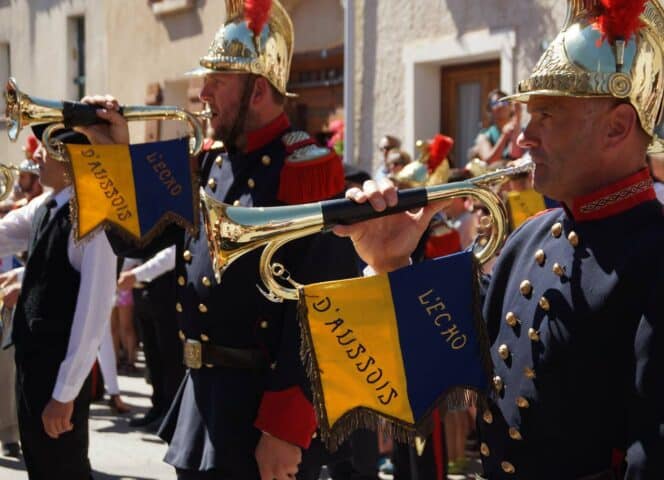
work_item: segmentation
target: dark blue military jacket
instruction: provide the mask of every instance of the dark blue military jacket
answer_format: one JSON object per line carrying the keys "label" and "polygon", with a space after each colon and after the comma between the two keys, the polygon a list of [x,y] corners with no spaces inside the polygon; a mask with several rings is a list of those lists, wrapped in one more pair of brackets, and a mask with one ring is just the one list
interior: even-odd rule
{"label": "dark blue military jacket", "polygon": [[[256,371],[216,367],[206,367],[188,372],[162,428],[161,436],[171,444],[165,460],[178,468],[198,470],[217,469],[232,478],[256,478],[254,450],[262,430],[304,447],[308,446],[316,427],[307,380],[299,355],[300,337],[296,302],[272,303],[257,288],[262,285],[258,272],[260,250],[248,254],[235,261],[223,274],[220,285],[216,283],[201,219],[201,233],[195,237],[172,225],[147,250],[155,252],[170,243],[176,243],[176,298],[163,299],[175,308],[181,327],[181,337],[227,347],[258,349],[265,353],[268,367],[263,371]],[[228,204],[247,206],[273,206],[282,204],[278,197],[293,192],[284,192],[282,173],[287,158],[295,158],[301,164],[327,150],[313,148],[304,132],[293,133],[284,115],[253,137],[247,152],[226,155],[215,149],[201,155],[201,183],[209,195]],[[329,233],[303,239],[285,246],[278,259],[299,283],[307,283],[357,276],[357,260],[350,242]],[[136,255],[137,251],[126,251],[126,245],[115,235],[109,234],[114,248],[129,256]],[[306,177],[302,177],[303,186],[307,193]],[[336,193],[342,193],[343,174],[340,186]]]}
{"label": "dark blue military jacket", "polygon": [[664,270],[664,219],[661,206],[654,198],[652,182],[645,170],[614,186],[578,202],[571,212],[558,208],[526,222],[506,243],[492,276],[483,311],[488,324],[494,368],[493,388],[487,410],[478,412],[482,460],[489,479],[578,479],[618,467],[622,479],[621,455],[626,453],[627,479],[664,479]]}

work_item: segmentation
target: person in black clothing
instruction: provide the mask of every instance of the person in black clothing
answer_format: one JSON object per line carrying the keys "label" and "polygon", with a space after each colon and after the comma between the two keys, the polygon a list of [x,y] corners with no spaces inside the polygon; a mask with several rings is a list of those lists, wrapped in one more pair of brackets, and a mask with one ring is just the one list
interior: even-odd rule
{"label": "person in black clothing", "polygon": [[[646,1],[631,20],[604,3],[570,1],[566,26],[512,99],[526,102],[531,120],[519,139],[519,145],[528,150],[535,164],[534,183],[537,190],[564,205],[529,219],[510,236],[501,252],[490,279],[483,277],[484,297],[483,308],[494,372],[485,410],[478,412],[478,433],[485,476],[491,479],[613,479],[646,480],[664,478],[664,308],[660,298],[664,289],[664,211],[657,200],[646,162],[646,152],[653,143],[664,102],[664,9],[658,1]],[[387,272],[409,264],[410,253],[438,206],[432,205],[416,213],[405,213],[337,229],[338,234],[352,236],[358,252],[376,272]],[[396,191],[391,185],[368,183],[363,190],[351,190],[346,194],[360,202],[369,201],[378,211],[396,203]],[[639,31],[613,31],[616,16]]]}
{"label": "person in black clothing", "polygon": [[[125,256],[144,258],[174,243],[176,250],[176,293],[169,305],[176,313],[185,350],[185,361],[189,368],[159,433],[170,444],[165,460],[175,467],[179,479],[290,479],[297,473],[303,450],[309,447],[318,427],[309,392],[309,383],[300,358],[300,337],[296,302],[273,303],[261,289],[258,268],[259,249],[237,260],[224,273],[220,283],[216,282],[202,222],[199,235],[192,235],[173,225],[146,248],[135,250],[121,237],[109,232],[115,251]],[[217,140],[223,141],[227,154],[215,145],[199,156],[200,180],[206,194],[224,203],[245,206],[272,206],[320,200],[342,194],[344,185],[343,166],[338,156],[327,148],[319,147],[307,133],[293,130],[283,110],[293,44],[292,24],[284,8],[275,0],[264,24],[257,20],[236,1],[227,1],[227,22],[217,33],[208,53],[193,73],[205,76],[200,99],[209,104],[213,115],[211,122]],[[279,260],[299,282],[307,283],[357,276],[356,260],[349,242],[329,234],[295,241],[282,249]],[[111,123],[84,129],[94,143],[128,143],[127,122],[117,113],[118,101],[105,97],[92,97],[84,100],[106,108],[97,115]],[[203,362],[194,361],[200,352]]]}
{"label": "person in black clothing", "polygon": [[[20,437],[29,478],[35,480],[58,478],[77,480],[89,480],[91,471],[88,455],[89,375],[110,315],[115,280],[114,267],[116,259],[104,234],[94,234],[83,243],[74,244],[69,208],[72,189],[69,183],[66,164],[49,157],[41,145],[33,157],[39,166],[41,182],[54,190],[36,198],[26,206],[11,212],[0,221],[0,255],[27,249],[28,255],[21,291],[14,315],[12,339],[15,347],[17,404]],[[85,138],[70,131],[55,134],[54,139],[62,142],[81,143]]]}

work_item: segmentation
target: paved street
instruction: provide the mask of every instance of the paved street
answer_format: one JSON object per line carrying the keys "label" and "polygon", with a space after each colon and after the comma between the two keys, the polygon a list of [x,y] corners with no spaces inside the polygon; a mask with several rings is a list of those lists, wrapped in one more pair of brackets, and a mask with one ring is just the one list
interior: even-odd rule
{"label": "paved street", "polygon": [[[175,480],[173,469],[162,461],[166,446],[155,436],[129,428],[126,416],[114,416],[105,403],[92,404],[90,423],[91,432],[90,443],[90,455],[95,480]],[[150,388],[141,376],[120,376],[119,381],[124,400],[133,407],[132,413],[145,411],[149,404]],[[0,456],[0,480],[27,480],[27,475],[22,464]]]}
{"label": "paved street", "polygon": [[[90,423],[90,456],[95,480],[175,480],[174,470],[162,461],[167,446],[156,437],[139,430],[129,428],[127,416],[114,416],[105,402],[92,404]],[[149,396],[151,389],[140,374],[132,376],[120,375],[119,382],[123,398],[132,408],[132,414],[146,411],[149,405]],[[23,463],[0,456],[0,480],[26,480],[27,476]],[[463,480],[468,477],[462,475],[449,475],[448,480]],[[332,480],[324,469],[319,480]],[[390,480],[391,476],[383,476],[384,480]],[[476,464],[474,470],[479,471]]]}

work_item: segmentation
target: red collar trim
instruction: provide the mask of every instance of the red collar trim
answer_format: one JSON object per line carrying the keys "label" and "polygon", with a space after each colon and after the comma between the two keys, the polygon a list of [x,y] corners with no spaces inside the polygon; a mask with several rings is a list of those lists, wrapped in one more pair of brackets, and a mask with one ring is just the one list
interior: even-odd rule
{"label": "red collar trim", "polygon": [[656,199],[653,181],[647,167],[638,172],[615,183],[590,194],[574,199],[571,213],[576,221],[586,221],[603,219],[626,211],[642,203]]}
{"label": "red collar trim", "polygon": [[259,129],[247,133],[247,143],[245,152],[251,152],[260,149],[272,141],[290,127],[290,122],[285,113],[282,113],[267,125]]}

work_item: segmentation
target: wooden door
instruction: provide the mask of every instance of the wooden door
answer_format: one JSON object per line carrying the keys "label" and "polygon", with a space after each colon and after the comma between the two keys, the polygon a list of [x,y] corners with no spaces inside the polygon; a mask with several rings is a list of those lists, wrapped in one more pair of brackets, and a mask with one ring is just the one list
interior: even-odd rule
{"label": "wooden door", "polygon": [[483,128],[488,127],[487,104],[488,93],[500,86],[500,60],[482,62],[441,68],[441,132],[454,138],[455,144],[450,160],[456,167],[464,167],[468,160],[467,152],[473,146],[476,135]]}

